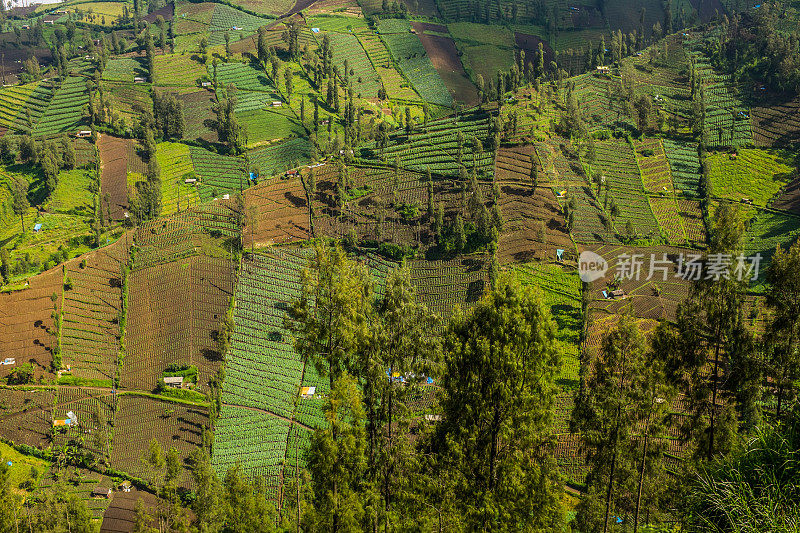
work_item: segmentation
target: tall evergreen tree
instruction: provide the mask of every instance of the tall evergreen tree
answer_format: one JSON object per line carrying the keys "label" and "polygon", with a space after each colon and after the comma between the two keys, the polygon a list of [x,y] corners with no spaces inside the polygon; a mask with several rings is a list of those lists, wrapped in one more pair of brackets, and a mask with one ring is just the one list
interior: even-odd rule
{"label": "tall evergreen tree", "polygon": [[562,363],[555,342],[555,329],[548,312],[532,289],[520,286],[514,279],[500,278],[496,287],[465,315],[457,313],[447,331],[444,347],[445,365],[442,402],[443,420],[433,441],[439,456],[440,466],[452,481],[457,505],[469,530],[478,531],[561,531],[564,527],[564,513],[560,504],[560,485],[555,464],[548,450],[552,435],[552,416],[556,389],[554,381]]}

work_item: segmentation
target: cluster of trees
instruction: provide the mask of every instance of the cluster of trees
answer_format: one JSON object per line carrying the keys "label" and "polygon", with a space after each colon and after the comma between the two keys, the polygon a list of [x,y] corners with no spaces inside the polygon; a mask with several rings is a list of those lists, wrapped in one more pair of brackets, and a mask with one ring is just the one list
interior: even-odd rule
{"label": "cluster of trees", "polygon": [[167,139],[171,138],[180,139],[184,136],[185,130],[185,122],[183,110],[183,103],[177,99],[175,93],[155,90],[153,93],[153,111],[155,123],[155,129],[160,133],[162,138]]}
{"label": "cluster of trees", "polygon": [[231,85],[225,90],[225,97],[219,98],[213,109],[216,115],[216,127],[220,141],[228,144],[229,149],[235,154],[243,152],[247,144],[246,133],[244,129],[239,123],[235,115],[236,99],[236,91],[235,86]]}
{"label": "cluster of trees", "polygon": [[[18,159],[25,163],[37,166],[41,169],[43,176],[44,189],[47,196],[51,195],[55,190],[58,183],[58,172],[63,169],[68,170],[75,168],[76,158],[74,143],[66,134],[57,139],[44,140],[34,138],[31,134],[22,136],[17,143],[10,138],[3,138],[0,142],[0,151],[5,162],[11,162]],[[27,197],[27,186],[23,192]],[[15,208],[15,214],[22,214]],[[16,191],[17,187],[13,187],[12,192]]]}
{"label": "cluster of trees", "polygon": [[[733,474],[725,469],[748,458],[735,450],[752,446],[740,437],[771,430],[758,429],[765,417],[780,429],[787,423],[796,424],[800,351],[795,340],[800,334],[800,311],[794,303],[799,296],[800,241],[787,250],[778,250],[768,272],[767,304],[771,312],[763,338],[756,338],[747,322],[743,304],[750,272],[740,280],[732,264],[730,277],[703,278],[693,283],[688,299],[678,307],[676,322],[662,322],[648,341],[632,318],[623,314],[616,328],[604,337],[598,357],[581,362],[584,374],[570,425],[582,435],[591,469],[587,479],[587,491],[578,507],[577,526],[582,531],[606,530],[615,517],[623,517],[637,528],[646,521],[652,523],[670,517],[666,510],[686,508],[687,501],[693,504],[682,518],[691,525],[717,524],[719,531],[738,530],[746,524],[756,530],[781,530],[767,527],[785,519],[796,502],[787,484],[778,479],[774,493],[761,488],[748,495],[749,487],[722,486]],[[737,210],[724,205],[715,213],[709,257],[737,257],[742,250],[743,225]],[[690,454],[682,471],[667,472],[664,456],[669,426],[677,429]],[[751,515],[729,506],[744,504],[737,496],[747,497],[754,506]],[[728,497],[704,501],[697,495],[716,491]],[[778,517],[769,517],[762,508],[774,504]],[[674,401],[680,396],[681,411],[675,414]],[[755,517],[757,525],[746,523]]]}
{"label": "cluster of trees", "polygon": [[730,19],[724,18],[721,24],[721,30],[716,39],[709,43],[706,51],[715,66],[734,75],[736,79],[743,80],[759,86],[764,85],[773,90],[796,95],[800,93],[800,30],[784,31],[784,19],[788,16],[784,4],[776,2],[765,2],[758,8],[745,16],[733,15]]}
{"label": "cluster of trees", "polygon": [[[329,531],[422,528],[427,530],[533,528],[558,530],[564,520],[555,468],[546,453],[555,389],[554,381],[561,362],[554,343],[555,328],[537,296],[511,279],[505,279],[468,314],[458,312],[439,335],[441,321],[416,300],[407,267],[390,272],[383,297],[375,296],[365,267],[349,259],[340,248],[317,244],[316,254],[305,274],[301,299],[292,306],[287,324],[295,336],[295,348],[329,378],[331,390],[326,411],[328,426],[315,432],[308,455],[309,480],[300,491],[299,520],[304,529]],[[420,378],[442,375],[442,424],[429,423],[415,413],[411,402]]]}

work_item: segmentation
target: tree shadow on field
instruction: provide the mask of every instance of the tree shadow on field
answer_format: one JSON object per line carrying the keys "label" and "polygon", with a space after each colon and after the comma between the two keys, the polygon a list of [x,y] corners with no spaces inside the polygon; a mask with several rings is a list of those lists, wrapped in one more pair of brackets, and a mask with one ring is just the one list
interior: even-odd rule
{"label": "tree shadow on field", "polygon": [[483,294],[486,283],[484,280],[475,280],[477,281],[470,282],[468,286],[466,295],[465,302],[469,303],[473,303],[479,301]]}
{"label": "tree shadow on field", "polygon": [[307,203],[305,199],[295,195],[291,192],[287,191],[284,196],[294,207],[298,208],[303,207],[307,207]]}

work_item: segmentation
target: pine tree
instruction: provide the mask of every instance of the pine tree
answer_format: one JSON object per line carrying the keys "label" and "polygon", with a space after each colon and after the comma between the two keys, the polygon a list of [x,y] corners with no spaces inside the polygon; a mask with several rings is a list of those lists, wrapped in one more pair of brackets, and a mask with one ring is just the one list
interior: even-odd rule
{"label": "pine tree", "polygon": [[444,344],[445,366],[442,383],[444,395],[442,399],[443,419],[434,436],[433,448],[438,454],[441,469],[453,487],[455,504],[467,531],[560,531],[563,527],[564,515],[560,505],[560,484],[554,462],[548,453],[556,388],[555,381],[561,363],[555,342],[555,329],[548,311],[530,288],[521,287],[514,279],[499,278],[495,287],[466,315],[457,312],[447,331]]}
{"label": "pine tree", "polygon": [[354,368],[354,357],[367,338],[367,320],[364,312],[369,295],[368,275],[364,267],[350,260],[339,245],[329,248],[324,244],[316,243],[314,256],[304,272],[301,298],[292,304],[286,324],[294,336],[294,346],[299,354],[314,364],[322,376],[329,376],[330,387],[345,372]]}
{"label": "pine tree", "polygon": [[27,197],[28,193],[28,182],[21,178],[12,179],[11,185],[12,199],[12,209],[15,215],[19,216],[22,227],[22,232],[25,233],[24,215],[30,207],[30,204]]}
{"label": "pine tree", "polygon": [[308,453],[308,468],[311,475],[313,492],[303,520],[308,530],[337,532],[362,530],[362,522],[364,518],[364,498],[366,490],[365,476],[367,464],[366,455],[367,444],[364,423],[365,414],[356,380],[343,373],[333,384],[325,408],[326,426],[313,432]]}
{"label": "pine tree", "polygon": [[[596,361],[590,363],[590,372],[582,382],[571,422],[571,429],[580,433],[588,452],[590,471],[587,477],[588,490],[578,507],[577,525],[584,531],[608,531],[613,516],[640,513],[642,503],[640,490],[644,491],[647,480],[645,474],[650,478],[658,474],[654,468],[658,460],[648,439],[663,423],[670,394],[658,365],[653,364],[646,340],[632,315],[623,314],[615,328],[605,335]],[[658,510],[657,499],[645,503]],[[638,433],[644,427],[644,436]]]}
{"label": "pine tree", "polygon": [[[706,279],[706,271],[692,283],[689,296],[678,308],[675,325],[662,324],[656,334],[654,352],[665,357],[668,376],[681,393],[685,394],[689,415],[684,426],[685,436],[693,441],[698,459],[710,460],[729,451],[738,422],[735,408],[746,425],[754,425],[758,417],[757,404],[761,365],[755,360],[755,348],[751,333],[745,325],[743,314],[743,295],[748,280],[739,280],[733,275],[728,278]],[[743,225],[737,210],[723,203],[717,210],[712,221],[709,254],[730,254],[735,257],[740,250]],[[723,365],[728,368],[723,378]]]}
{"label": "pine tree", "polygon": [[800,239],[787,250],[778,246],[771,260],[767,273],[768,288],[766,305],[772,310],[765,337],[767,346],[768,361],[767,372],[776,386],[776,418],[780,419],[792,408],[786,408],[796,403],[800,371]]}

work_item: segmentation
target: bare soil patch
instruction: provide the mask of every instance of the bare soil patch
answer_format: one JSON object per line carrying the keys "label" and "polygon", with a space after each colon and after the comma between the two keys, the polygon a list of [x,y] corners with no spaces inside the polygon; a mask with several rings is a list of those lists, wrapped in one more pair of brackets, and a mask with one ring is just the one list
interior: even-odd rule
{"label": "bare soil patch", "polygon": [[60,306],[63,278],[61,267],[56,267],[42,274],[32,277],[27,288],[9,293],[0,293],[0,361],[9,358],[15,359],[15,365],[0,365],[0,377],[5,377],[14,369],[25,363],[34,364],[36,378],[43,375],[51,377],[50,368],[53,357],[52,352],[56,345],[56,328],[53,316]]}
{"label": "bare soil patch", "polygon": [[128,209],[128,200],[127,179],[129,148],[130,140],[115,137],[105,134],[101,134],[97,142],[101,160],[101,193],[104,211],[113,220],[124,220],[124,214]]}

